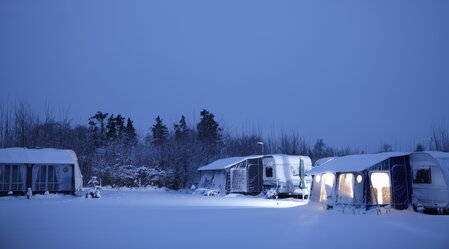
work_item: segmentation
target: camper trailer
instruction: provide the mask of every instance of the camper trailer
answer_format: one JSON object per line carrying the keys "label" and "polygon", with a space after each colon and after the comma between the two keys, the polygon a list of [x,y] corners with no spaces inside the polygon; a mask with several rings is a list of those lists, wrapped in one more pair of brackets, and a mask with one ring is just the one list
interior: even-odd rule
{"label": "camper trailer", "polygon": [[268,197],[289,196],[295,196],[304,198],[308,198],[310,189],[311,177],[305,174],[312,169],[311,159],[306,156],[297,156],[277,154],[275,155],[270,155],[264,156],[262,160],[263,170],[263,188]]}
{"label": "camper trailer", "polygon": [[353,155],[335,158],[316,167],[308,173],[313,176],[313,180],[311,194],[311,201],[323,203],[329,208],[335,205],[352,206],[359,208],[363,207],[368,208],[374,206],[391,206],[397,209],[406,209],[409,205],[411,197],[412,191],[410,180],[411,176],[408,153],[392,152],[388,153]]}
{"label": "camper trailer", "polygon": [[82,177],[76,154],[71,150],[48,149],[5,148],[7,149],[0,149],[0,195],[13,194],[25,194],[29,188],[34,193],[42,193],[46,192],[61,193],[73,193],[82,188]]}
{"label": "camper trailer", "polygon": [[430,151],[425,152],[416,152],[410,155],[410,162],[413,173],[413,193],[412,204],[414,209],[422,211],[427,210],[432,211],[436,211],[439,213],[449,213],[449,153]]}

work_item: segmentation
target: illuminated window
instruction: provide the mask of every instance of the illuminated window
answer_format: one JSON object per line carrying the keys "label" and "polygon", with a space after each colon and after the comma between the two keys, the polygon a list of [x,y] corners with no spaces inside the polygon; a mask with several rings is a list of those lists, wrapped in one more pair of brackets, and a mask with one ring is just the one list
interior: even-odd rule
{"label": "illuminated window", "polygon": [[351,173],[344,173],[339,175],[338,194],[338,196],[339,202],[346,203],[352,203],[354,196],[353,188],[354,186],[354,175]]}
{"label": "illuminated window", "polygon": [[326,173],[322,175],[321,179],[320,198],[320,202],[322,201],[326,201],[326,200],[331,198],[332,196],[333,187],[335,182],[335,175],[331,173]]}
{"label": "illuminated window", "polygon": [[356,179],[357,183],[361,183],[363,179],[362,175],[357,175]]}
{"label": "illuminated window", "polygon": [[383,205],[392,203],[391,202],[391,192],[390,177],[388,173],[386,172],[373,172],[375,173],[371,173],[370,177],[372,188],[371,194],[372,193],[373,204]]}

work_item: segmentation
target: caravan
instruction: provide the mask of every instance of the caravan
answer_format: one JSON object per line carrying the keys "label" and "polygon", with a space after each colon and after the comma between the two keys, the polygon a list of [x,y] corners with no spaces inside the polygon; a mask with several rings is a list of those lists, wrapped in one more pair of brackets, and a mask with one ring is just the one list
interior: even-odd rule
{"label": "caravan", "polygon": [[296,196],[304,198],[308,198],[310,190],[311,181],[311,177],[305,174],[312,169],[312,163],[310,158],[306,156],[297,156],[278,154],[270,155],[264,156],[262,160],[263,170],[263,185],[264,191],[267,195],[267,197],[290,196]]}
{"label": "caravan", "polygon": [[422,211],[425,210],[433,210],[439,213],[445,213],[449,212],[449,153],[430,151],[424,152],[416,152],[410,155],[410,162],[413,173],[413,193],[412,204],[414,209]]}

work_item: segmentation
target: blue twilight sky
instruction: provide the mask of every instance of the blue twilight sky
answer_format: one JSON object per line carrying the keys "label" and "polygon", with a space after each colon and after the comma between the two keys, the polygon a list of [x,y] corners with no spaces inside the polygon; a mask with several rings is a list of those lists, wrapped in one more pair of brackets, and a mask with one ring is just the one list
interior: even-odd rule
{"label": "blue twilight sky", "polygon": [[415,143],[427,141],[433,126],[449,119],[449,1],[422,0],[332,1],[267,1],[263,0],[245,1],[178,0],[86,1],[57,0],[53,1],[0,1],[0,104],[4,106],[8,102],[26,102],[37,112],[44,113],[46,102],[56,113],[67,110],[74,124],[87,124],[87,118],[98,110],[130,116],[142,132],[147,132],[158,114],[171,126],[184,113],[190,122],[198,121],[200,109],[206,108],[215,114],[226,130],[239,133],[260,128],[265,136],[277,135],[282,131],[299,133],[312,143],[321,136],[329,145],[377,151],[382,143],[390,143],[400,150],[411,150]]}

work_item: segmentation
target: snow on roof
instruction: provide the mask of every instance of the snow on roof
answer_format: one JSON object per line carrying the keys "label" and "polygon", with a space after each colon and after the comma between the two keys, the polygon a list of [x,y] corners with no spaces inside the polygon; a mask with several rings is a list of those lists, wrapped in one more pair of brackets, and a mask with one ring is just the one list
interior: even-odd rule
{"label": "snow on roof", "polygon": [[314,167],[315,166],[316,167],[328,162],[334,159],[336,157],[326,157],[324,158],[318,159],[315,163]]}
{"label": "snow on roof", "polygon": [[256,156],[238,157],[233,157],[221,159],[215,161],[205,166],[198,168],[199,171],[208,170],[218,170],[225,169],[243,161],[250,159],[260,158],[263,156],[259,156],[255,155]]}
{"label": "snow on roof", "polygon": [[337,157],[314,168],[308,174],[313,175],[328,172],[355,172],[362,171],[392,157],[395,157],[408,155],[411,153],[395,152],[385,152],[387,153],[370,154],[350,155],[342,157]]}
{"label": "snow on roof", "polygon": [[[414,152],[413,155],[426,154],[427,154],[435,159],[440,166],[449,166],[449,154],[448,152],[432,151],[423,151],[421,152]],[[423,163],[422,160],[419,164],[415,161],[414,165],[417,166]],[[425,162],[424,164],[426,164]]]}
{"label": "snow on roof", "polygon": [[4,149],[0,149],[0,163],[3,164],[13,163],[34,164],[73,164],[77,163],[77,157],[74,151],[70,150],[66,150],[50,148],[40,149],[14,148],[6,148]]}
{"label": "snow on roof", "polygon": [[437,159],[442,159],[449,158],[449,154],[448,152],[432,151],[424,151],[422,152],[415,152],[418,153],[424,153],[428,154]]}
{"label": "snow on roof", "polygon": [[312,162],[310,157],[306,156],[296,155],[276,154],[272,154],[268,155],[265,155],[264,158],[272,157],[274,160],[276,165],[299,165],[300,163],[300,158],[302,157],[304,161],[303,161],[307,171],[311,169],[312,167]]}

